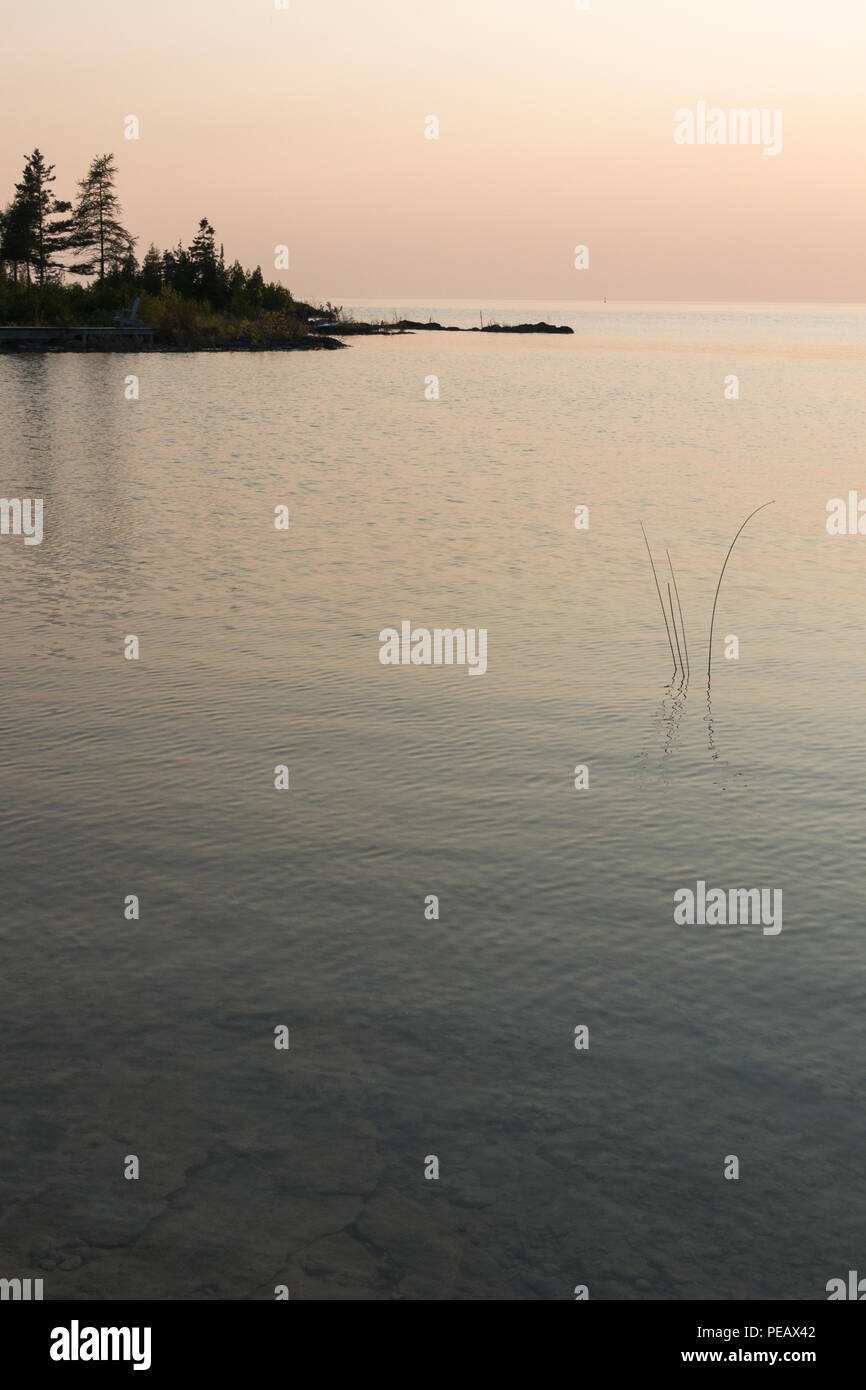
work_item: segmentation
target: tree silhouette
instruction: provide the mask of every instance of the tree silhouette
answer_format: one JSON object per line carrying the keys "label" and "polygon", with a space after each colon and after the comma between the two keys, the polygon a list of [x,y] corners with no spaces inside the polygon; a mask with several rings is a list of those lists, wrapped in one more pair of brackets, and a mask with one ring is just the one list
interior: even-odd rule
{"label": "tree silhouette", "polygon": [[16,281],[18,265],[24,264],[28,285],[33,272],[40,285],[58,274],[62,267],[56,257],[69,247],[70,218],[63,216],[71,211],[71,204],[57,200],[49,186],[55,182],[54,165],[47,165],[41,152],[37,147],[27,159],[21,181],[16,183],[13,201],[3,217],[1,259],[13,265]]}
{"label": "tree silhouette", "polygon": [[79,193],[73,216],[73,244],[77,251],[84,254],[84,260],[69,268],[76,274],[89,275],[98,272],[99,282],[105,281],[106,265],[111,270],[118,269],[133,252],[136,239],[121,225],[119,218],[122,210],[114,187],[116,172],[113,153],[94,158],[84,179],[79,181]]}

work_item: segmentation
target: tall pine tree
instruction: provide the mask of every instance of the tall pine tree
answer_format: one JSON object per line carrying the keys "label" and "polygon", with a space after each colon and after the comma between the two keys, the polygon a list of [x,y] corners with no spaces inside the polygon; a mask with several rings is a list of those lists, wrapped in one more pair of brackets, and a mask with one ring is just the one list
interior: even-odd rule
{"label": "tall pine tree", "polygon": [[206,218],[201,218],[196,236],[189,249],[189,258],[194,271],[194,283],[196,295],[209,301],[214,305],[218,305],[225,297],[226,277],[222,250],[217,254],[214,228]]}
{"label": "tall pine tree", "polygon": [[21,181],[16,184],[13,202],[4,214],[2,243],[0,259],[13,266],[13,277],[17,279],[19,265],[23,265],[28,285],[34,277],[40,285],[63,269],[57,258],[69,245],[70,220],[64,214],[70,213],[71,205],[56,199],[50,187],[55,181],[52,165],[47,165],[38,147],[27,159]]}
{"label": "tall pine tree", "polygon": [[2,240],[0,240],[0,260],[5,265],[12,266],[12,277],[14,282],[18,283],[19,271],[22,267],[28,286],[31,282],[35,248],[33,229],[32,209],[21,196],[17,195],[3,214],[2,225]]}
{"label": "tall pine tree", "polygon": [[107,274],[118,269],[133,250],[136,239],[124,229],[119,220],[122,211],[114,186],[116,171],[113,154],[105,154],[94,159],[84,179],[79,182],[79,193],[73,216],[73,245],[85,258],[78,264],[69,268],[75,273],[86,275],[97,273],[101,283]]}
{"label": "tall pine tree", "polygon": [[62,268],[56,257],[68,248],[71,222],[65,215],[71,211],[71,204],[57,200],[49,186],[55,182],[54,165],[47,165],[41,152],[37,147],[27,160],[21,182],[16,185],[16,197],[26,210],[25,217],[29,227],[30,248],[36,276],[40,285]]}

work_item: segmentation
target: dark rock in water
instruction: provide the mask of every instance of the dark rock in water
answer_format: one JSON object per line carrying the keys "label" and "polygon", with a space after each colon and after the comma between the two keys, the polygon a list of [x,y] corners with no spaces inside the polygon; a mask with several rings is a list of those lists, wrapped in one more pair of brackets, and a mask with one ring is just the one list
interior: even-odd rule
{"label": "dark rock in water", "polygon": [[479,331],[493,333],[537,333],[560,334],[572,334],[574,330],[569,326],[555,326],[542,322],[534,324],[504,325],[486,325]]}
{"label": "dark rock in water", "polygon": [[423,322],[404,319],[391,323],[377,323],[351,322],[333,327],[333,331],[337,332],[342,337],[347,336],[386,335],[395,333],[427,331],[463,332],[572,334],[574,330],[567,326],[555,326],[542,322],[535,324],[503,325],[490,324],[480,328],[476,325],[468,328],[463,328],[453,325],[443,325],[435,321]]}
{"label": "dark rock in water", "polygon": [[[345,347],[346,346],[337,339],[329,336],[319,336],[309,335],[307,342],[315,349],[333,350]],[[303,350],[304,344],[301,338],[293,345]]]}
{"label": "dark rock in water", "polygon": [[365,336],[382,334],[387,331],[382,325],[359,322],[349,322],[335,327],[333,331],[339,333],[341,337],[346,336]]}
{"label": "dark rock in water", "polygon": [[432,331],[510,333],[553,333],[568,334],[573,333],[573,329],[567,326],[555,326],[542,322],[535,324],[505,325],[486,325],[480,328],[476,325],[467,329],[451,325],[445,327],[437,322],[418,322],[404,319],[393,325],[396,329],[410,331]]}

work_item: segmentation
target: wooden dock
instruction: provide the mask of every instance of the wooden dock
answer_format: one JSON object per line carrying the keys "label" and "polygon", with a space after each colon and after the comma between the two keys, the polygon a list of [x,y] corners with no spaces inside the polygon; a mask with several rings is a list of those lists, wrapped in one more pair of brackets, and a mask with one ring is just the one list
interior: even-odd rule
{"label": "wooden dock", "polygon": [[92,342],[97,343],[101,340],[123,338],[144,340],[152,345],[154,329],[134,324],[127,326],[0,326],[0,346],[5,343],[23,345],[30,343],[34,345],[80,342],[85,349]]}

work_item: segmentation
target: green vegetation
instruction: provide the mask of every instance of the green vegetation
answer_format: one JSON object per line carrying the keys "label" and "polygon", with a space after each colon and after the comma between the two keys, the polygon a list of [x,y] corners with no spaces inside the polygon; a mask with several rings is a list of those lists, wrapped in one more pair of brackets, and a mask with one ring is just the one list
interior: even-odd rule
{"label": "green vegetation", "polygon": [[122,226],[122,211],[115,188],[114,155],[97,156],[79,185],[75,204],[57,199],[53,191],[54,171],[37,148],[28,158],[10,204],[0,214],[0,323],[11,325],[112,325],[117,309],[130,309],[136,298],[141,299],[136,321],[155,330],[156,341],[184,346],[274,345],[309,334],[309,323],[321,318],[334,325],[342,313],[332,305],[314,306],[295,300],[285,286],[264,280],[260,267],[247,272],[237,260],[228,266],[211,224],[203,217],[191,244],[164,251],[151,244],[139,264],[135,254],[137,239]]}

